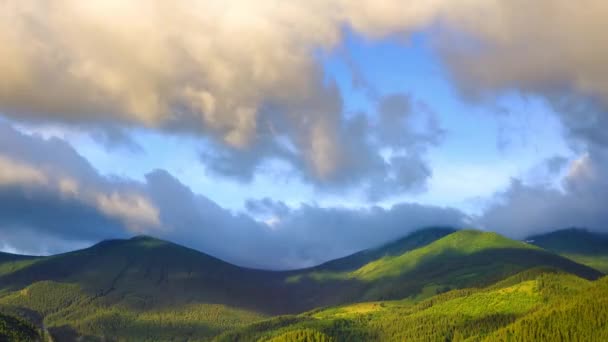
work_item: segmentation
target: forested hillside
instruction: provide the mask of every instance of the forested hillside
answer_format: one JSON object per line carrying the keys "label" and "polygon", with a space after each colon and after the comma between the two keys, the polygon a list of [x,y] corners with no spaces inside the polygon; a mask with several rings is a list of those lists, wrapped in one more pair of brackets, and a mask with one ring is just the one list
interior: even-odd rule
{"label": "forested hillside", "polygon": [[42,341],[42,338],[38,330],[30,323],[20,318],[13,316],[0,313],[0,341]]}
{"label": "forested hillside", "polygon": [[608,327],[605,323],[608,315],[608,278],[593,282],[571,275],[548,269],[534,269],[519,274],[486,288],[472,288],[450,291],[419,302],[409,300],[370,302],[317,310],[296,316],[285,316],[253,324],[242,329],[219,336],[216,341],[438,341],[605,341],[608,337]]}
{"label": "forested hillside", "polygon": [[[277,272],[241,268],[200,252],[150,237],[106,241],[87,249],[48,257],[0,256],[0,312],[25,320],[61,341],[83,336],[116,340],[170,340],[178,337],[193,341],[266,338],[279,340],[353,340],[418,338],[422,335],[432,339],[468,337],[502,333],[501,329],[516,323],[534,309],[541,313],[541,304],[560,303],[555,299],[565,293],[577,294],[601,276],[600,272],[527,243],[511,240],[497,234],[470,230],[436,228],[419,231],[395,242],[304,270]],[[479,321],[488,326],[482,331],[474,331]],[[428,326],[424,333],[416,330],[421,326]],[[565,310],[584,310],[563,306]]]}

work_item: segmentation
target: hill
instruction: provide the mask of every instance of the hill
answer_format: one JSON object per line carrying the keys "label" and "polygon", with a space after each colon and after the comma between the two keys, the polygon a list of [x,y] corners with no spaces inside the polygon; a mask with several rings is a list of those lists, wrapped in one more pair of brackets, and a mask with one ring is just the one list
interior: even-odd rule
{"label": "hill", "polygon": [[509,239],[495,233],[466,230],[460,230],[436,240],[429,244],[406,252],[400,255],[387,255],[364,265],[352,271],[339,271],[315,270],[298,274],[289,278],[290,282],[298,282],[306,279],[322,283],[340,280],[344,281],[353,280],[364,284],[363,291],[350,301],[365,300],[381,300],[414,297],[422,298],[452,289],[474,286],[487,285],[524,270],[541,266],[553,267],[589,279],[597,279],[602,273],[531,245]]}
{"label": "hill", "polygon": [[574,260],[579,263],[598,269],[604,273],[608,273],[608,234],[589,231],[585,229],[575,228],[571,228],[540,235],[530,236],[526,240],[535,245]]}
{"label": "hill", "polygon": [[608,314],[608,298],[604,295],[608,289],[608,278],[593,282],[568,274],[545,268],[537,268],[523,272],[486,288],[472,288],[450,291],[420,302],[400,301],[386,301],[368,302],[316,310],[295,316],[284,316],[256,323],[234,331],[217,336],[216,341],[375,341],[549,341],[569,340],[602,341],[608,337],[608,328],[605,324]]}
{"label": "hill", "polygon": [[33,325],[28,322],[16,317],[0,313],[0,341],[42,341],[42,338],[37,329]]}
{"label": "hill", "polygon": [[422,247],[452,233],[456,232],[456,229],[445,227],[432,227],[416,231],[400,239],[378,247],[361,251],[345,257],[329,261],[313,268],[315,270],[340,271],[354,270],[361,267],[370,262],[386,256],[395,256],[403,254],[411,250]]}
{"label": "hill", "polygon": [[7,257],[0,261],[0,312],[14,313],[27,318],[40,327],[45,326],[54,337],[66,340],[76,336],[94,336],[112,339],[171,339],[177,336],[188,336],[189,341],[206,340],[223,332],[233,330],[275,315],[301,313],[312,309],[375,300],[402,300],[413,303],[446,291],[475,286],[487,286],[519,272],[541,266],[573,274],[586,279],[595,279],[601,275],[597,271],[531,245],[508,239],[496,234],[467,230],[453,232],[445,229],[422,230],[393,243],[308,269],[282,272],[249,269],[235,266],[203,253],[168,242],[149,237],[105,241],[86,249],[48,257]]}

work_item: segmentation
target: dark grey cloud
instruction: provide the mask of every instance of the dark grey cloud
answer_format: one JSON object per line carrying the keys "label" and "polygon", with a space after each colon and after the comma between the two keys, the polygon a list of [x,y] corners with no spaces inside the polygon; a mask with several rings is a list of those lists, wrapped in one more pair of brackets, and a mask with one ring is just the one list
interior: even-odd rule
{"label": "dark grey cloud", "polygon": [[248,212],[253,215],[272,215],[282,217],[290,213],[291,209],[282,201],[276,201],[269,198],[264,198],[258,200],[250,199],[245,202],[245,207]]}
{"label": "dark grey cloud", "polygon": [[392,240],[422,227],[436,225],[463,226],[468,218],[458,210],[413,204],[400,204],[388,209],[377,207],[362,209],[330,208],[304,204],[294,208],[268,198],[248,201],[246,207],[249,213],[236,213],[221,207],[205,196],[195,193],[166,171],[158,170],[149,173],[142,182],[119,178],[102,176],[65,141],[55,138],[49,139],[20,133],[7,124],[0,124],[0,234],[2,238],[0,248],[35,253],[53,253],[110,238],[123,237],[144,233],[177,242],[241,265],[256,267],[281,269],[309,266]]}
{"label": "dark grey cloud", "polygon": [[42,254],[64,252],[67,248],[114,237],[118,238],[130,235],[124,228],[124,224],[117,219],[106,215],[93,206],[78,200],[66,198],[56,192],[43,189],[26,188],[22,186],[14,186],[8,187],[2,186],[0,190],[0,232],[2,243],[24,253]]}

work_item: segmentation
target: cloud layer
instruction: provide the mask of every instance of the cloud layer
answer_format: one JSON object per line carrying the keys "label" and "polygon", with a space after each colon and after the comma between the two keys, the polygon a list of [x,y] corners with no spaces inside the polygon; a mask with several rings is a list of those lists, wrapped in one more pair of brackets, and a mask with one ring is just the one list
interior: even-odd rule
{"label": "cloud layer", "polygon": [[[201,156],[212,171],[243,180],[250,180],[262,163],[276,159],[286,161],[309,181],[322,187],[357,183],[368,178],[405,180],[395,187],[393,181],[370,191],[371,197],[380,196],[391,186],[394,192],[419,190],[430,172],[420,153],[410,152],[386,159],[369,140],[375,127],[343,114],[341,92],[324,72],[317,57],[339,46],[345,28],[371,39],[429,28],[446,65],[465,94],[478,95],[508,89],[545,94],[566,90],[587,97],[597,97],[604,105],[608,98],[608,77],[602,56],[608,48],[605,19],[608,7],[603,1],[540,0],[532,3],[521,0],[418,1],[405,4],[400,0],[324,1],[289,2],[273,0],[247,1],[88,1],[61,0],[57,1],[11,1],[0,4],[0,43],[4,48],[0,60],[0,110],[18,120],[56,120],[78,124],[137,126],[201,135],[211,140],[216,149]],[[386,139],[390,149],[399,149],[403,140],[412,140],[405,130],[397,131],[404,139]]]}
{"label": "cloud layer", "polygon": [[[392,240],[421,227],[435,225],[463,226],[467,217],[457,210],[413,204],[401,204],[389,209],[378,208],[360,209],[323,208],[313,205],[303,205],[298,208],[289,208],[285,204],[267,199],[250,201],[247,206],[249,213],[234,213],[219,206],[207,197],[196,193],[165,171],[157,170],[146,175],[144,182],[102,176],[66,142],[56,138],[48,139],[23,134],[6,124],[0,124],[0,233],[2,237],[1,249],[33,253],[53,253],[95,242],[103,239],[148,234],[168,239],[192,247],[237,264],[254,267],[282,269],[309,266]],[[39,243],[42,237],[47,243]]]}

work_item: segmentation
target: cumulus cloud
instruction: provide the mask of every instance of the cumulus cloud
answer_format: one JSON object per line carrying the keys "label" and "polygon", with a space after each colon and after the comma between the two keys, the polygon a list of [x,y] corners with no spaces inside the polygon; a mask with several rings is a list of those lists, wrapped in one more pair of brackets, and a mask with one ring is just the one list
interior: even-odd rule
{"label": "cumulus cloud", "polygon": [[[287,2],[274,0],[250,1],[234,0],[220,1],[86,1],[61,0],[57,1],[11,1],[0,4],[0,43],[3,47],[0,63],[0,107],[4,113],[20,120],[59,120],[76,124],[127,125],[201,134],[217,145],[216,150],[201,155],[211,171],[249,181],[261,165],[271,159],[282,159],[304,174],[303,178],[317,184],[351,184],[342,179],[361,179],[371,171],[389,179],[391,172],[377,155],[366,155],[358,162],[351,149],[369,152],[368,137],[356,136],[359,123],[343,114],[341,93],[327,78],[316,56],[318,51],[331,51],[340,44],[344,27],[372,39],[430,27],[444,61],[462,89],[471,95],[512,88],[541,94],[564,89],[597,98],[605,104],[608,97],[608,78],[602,57],[608,45],[604,36],[608,6],[601,0],[570,1],[476,0],[459,1],[439,0],[404,3],[398,0],[324,1]],[[413,161],[411,174],[424,176],[420,163],[422,157],[409,155],[407,159]],[[413,139],[403,132],[387,132],[391,139]],[[412,182],[413,187],[400,186],[399,191],[420,189],[418,182]],[[98,137],[101,142],[108,141],[107,136],[119,131],[111,131]],[[281,141],[288,141],[288,150]]]}
{"label": "cumulus cloud", "polygon": [[540,95],[555,109],[568,137],[582,138],[585,143],[599,143],[608,146],[608,137],[604,128],[608,123],[608,72],[603,57],[608,51],[608,40],[605,35],[608,25],[605,19],[608,14],[608,3],[600,0],[587,0],[574,2],[565,0],[543,0],[530,2],[523,0],[494,0],[490,1],[467,1],[445,17],[444,24],[448,29],[435,36],[436,42],[443,60],[462,93],[472,98],[487,98],[508,91]]}
{"label": "cumulus cloud", "polygon": [[[309,266],[392,240],[422,227],[436,225],[463,226],[468,218],[458,210],[413,204],[401,204],[388,209],[376,207],[365,209],[323,208],[316,205],[304,205],[294,208],[270,199],[252,200],[246,203],[247,213],[235,213],[221,207],[203,195],[195,193],[166,171],[158,170],[149,173],[142,182],[119,178],[102,176],[65,141],[55,138],[47,139],[18,132],[5,123],[0,128],[0,160],[3,166],[0,187],[0,233],[2,237],[1,249],[34,253],[53,253],[109,238],[124,237],[145,233],[187,245],[231,262],[246,266],[281,269]],[[41,236],[49,243],[40,244]]]}
{"label": "cumulus cloud", "polygon": [[599,0],[589,0],[574,2],[563,0],[545,0],[530,2],[522,0],[494,0],[490,1],[468,1],[451,15],[449,21],[452,28],[468,36],[449,35],[442,41],[444,56],[458,80],[471,91],[485,93],[496,90],[511,89],[541,93],[567,89],[573,92],[602,98],[604,102],[608,100],[608,72],[601,57],[608,50],[608,42],[604,33],[607,27],[605,18],[608,13],[608,4]]}
{"label": "cumulus cloud", "polygon": [[[337,179],[350,165],[340,164],[347,142],[339,136],[345,129],[340,94],[335,87],[325,82],[323,72],[315,57],[315,51],[332,49],[339,42],[344,24],[368,34],[381,35],[418,23],[428,10],[414,6],[410,9],[397,11],[396,3],[388,2],[380,7],[366,1],[356,6],[347,1],[292,3],[270,0],[256,2],[240,1],[181,1],[170,3],[163,1],[88,1],[48,1],[3,2],[0,14],[0,43],[5,51],[0,58],[0,69],[3,80],[0,90],[0,104],[5,113],[19,119],[60,120],[73,123],[124,124],[202,134],[223,145],[228,152],[221,157],[248,155],[249,164],[256,165],[267,157],[281,157],[265,132],[272,125],[273,135],[287,137],[298,150],[292,157],[311,178],[323,181]],[[233,169],[219,169],[233,175]],[[388,15],[391,25],[385,24]]]}

